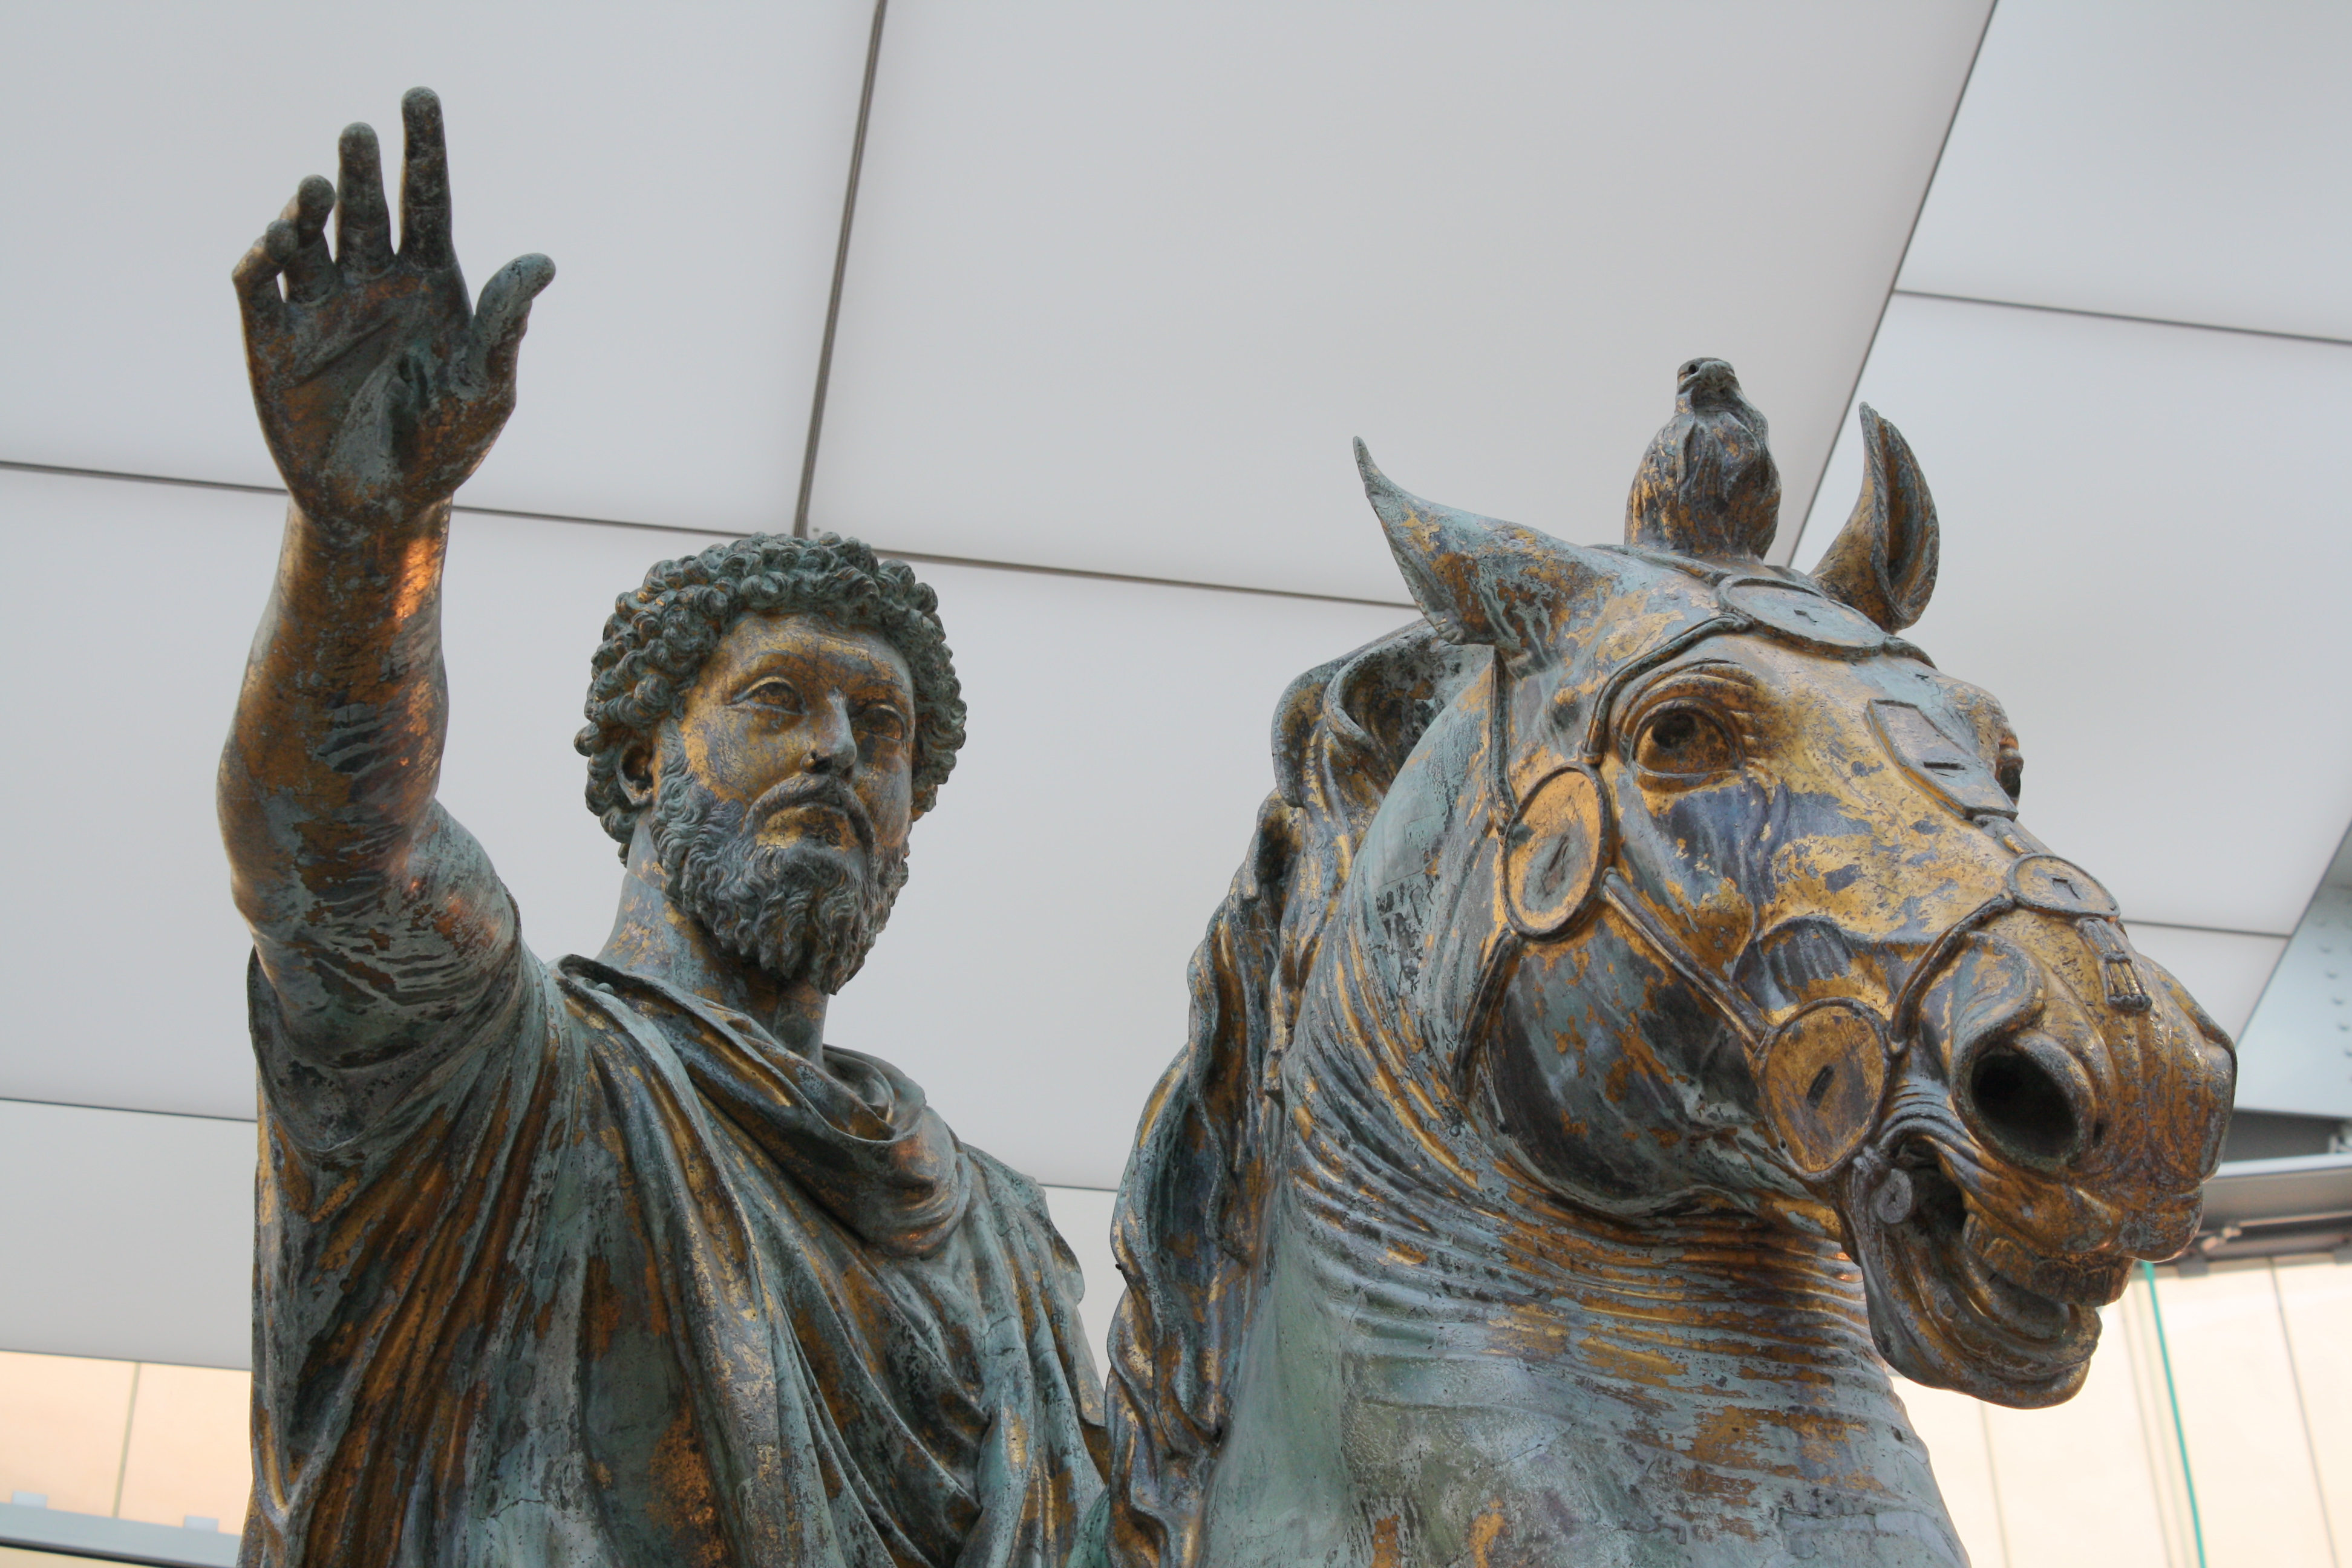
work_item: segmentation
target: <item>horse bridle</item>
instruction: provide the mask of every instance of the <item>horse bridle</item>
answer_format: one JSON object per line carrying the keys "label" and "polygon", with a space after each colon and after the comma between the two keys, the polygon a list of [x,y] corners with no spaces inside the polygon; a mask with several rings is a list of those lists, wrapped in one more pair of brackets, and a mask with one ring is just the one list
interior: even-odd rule
{"label": "horse bridle", "polygon": [[1713,637],[1747,633],[1853,658],[1886,651],[1928,662],[1924,653],[1804,584],[1775,577],[1706,574],[1693,563],[1664,563],[1711,583],[1717,612],[1619,665],[1595,693],[1577,752],[1540,773],[1522,795],[1511,783],[1510,676],[1499,653],[1491,665],[1489,750],[1496,808],[1488,826],[1501,845],[1497,871],[1512,939],[1496,944],[1480,987],[1482,1010],[1523,946],[1567,941],[1599,905],[1613,910],[1631,934],[1713,1007],[1738,1037],[1775,1132],[1799,1173],[1816,1181],[1832,1174],[1869,1141],[1885,1116],[1890,1072],[1912,1046],[1925,990],[1969,935],[2011,910],[2034,910],[2072,919],[2097,960],[2109,1005],[2128,1012],[2150,1006],[2113,900],[2094,878],[2053,853],[2014,821],[2015,805],[1974,751],[1953,742],[1920,709],[1888,698],[1872,703],[1873,727],[1890,755],[1931,797],[1986,833],[2011,855],[2000,889],[1937,933],[1906,973],[1887,1016],[1856,997],[1820,998],[1775,1022],[1657,918],[1624,874],[1600,765],[1613,740],[1617,699],[1641,678]]}

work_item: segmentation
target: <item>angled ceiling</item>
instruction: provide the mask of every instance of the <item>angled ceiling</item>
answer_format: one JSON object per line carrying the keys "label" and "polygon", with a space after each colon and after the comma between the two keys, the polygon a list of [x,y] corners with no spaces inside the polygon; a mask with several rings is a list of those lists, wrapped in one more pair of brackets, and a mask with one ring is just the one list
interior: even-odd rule
{"label": "angled ceiling", "polygon": [[2351,8],[2329,0],[2241,0],[2222,6],[2192,0],[2001,0],[1901,278],[1906,289],[2352,341],[2352,210],[2345,174],[2352,155]]}
{"label": "angled ceiling", "polygon": [[0,183],[10,201],[0,248],[10,374],[0,380],[0,459],[205,479],[277,483],[253,421],[227,270],[310,173],[333,174],[339,128],[367,120],[398,159],[400,94],[420,82],[438,89],[446,109],[457,248],[476,289],[512,255],[542,250],[559,264],[523,353],[520,412],[465,499],[475,505],[746,531],[787,522],[797,489],[872,13],[870,0],[633,6],[530,0],[488,5],[434,0],[376,7],[246,0],[232,5],[84,5],[27,8],[11,17],[6,93],[0,95]]}
{"label": "angled ceiling", "polygon": [[[2352,668],[2352,624],[2340,611],[2341,584],[2352,573],[2352,502],[2322,490],[2288,433],[2352,426],[2352,350],[2332,345],[1898,295],[1890,309],[1860,395],[1901,428],[1917,454],[1942,521],[1942,564],[1935,598],[1912,636],[1947,671],[1995,691],[2018,726],[2026,754],[2024,818],[2039,835],[2110,885],[2129,919],[2281,935],[2292,931],[2352,816],[2352,710],[2313,699],[2315,673]],[[1861,483],[1858,444],[1848,435],[1796,557],[1809,566],[1827,547]]]}
{"label": "angled ceiling", "polygon": [[[2127,0],[2003,0],[1990,26],[1864,380],[1861,395],[1902,426],[1920,454],[1944,520],[1944,579],[1918,637],[1948,668],[2000,692],[2027,745],[2026,818],[2116,889],[2142,948],[2169,964],[2242,1038],[2242,1103],[2286,1111],[2315,1109],[2284,1052],[2319,1049],[2340,1098],[2340,1032],[2288,1026],[2309,1013],[2271,972],[2352,818],[2352,711],[2328,695],[2352,652],[2334,585],[2352,564],[2352,508],[2340,479],[2341,427],[2352,414],[2352,208],[2339,195],[2352,158],[2351,12],[2297,0],[2253,0],[2225,7]],[[1796,559],[1810,563],[1826,547],[1860,478],[1850,419]]]}
{"label": "angled ceiling", "polygon": [[1984,0],[1915,5],[1367,5],[1342,0],[1118,6],[1059,0],[975,5],[899,0],[888,12],[815,486],[814,519],[903,550],[1393,600],[1397,578],[1363,510],[1348,446],[1359,435],[1408,488],[1581,540],[1614,537],[1635,461],[1671,406],[1675,365],[1699,353],[1729,357],[1774,423],[1793,524],[1802,514],[1895,273],[1986,16]]}
{"label": "angled ceiling", "polygon": [[[2352,532],[2335,466],[2352,362],[2345,317],[2347,24],[2332,9],[2263,0],[2222,10],[2065,0],[1916,5],[1210,5],[1137,6],[891,5],[815,491],[815,522],[933,555],[1400,602],[1347,458],[1356,434],[1412,489],[1585,541],[1615,536],[1626,482],[1691,353],[1729,356],[1773,421],[1794,539],[1918,217],[1863,389],[1916,443],[1945,511],[1946,583],[1919,637],[1950,669],[1997,689],[2026,731],[2029,818],[2114,885],[2153,951],[2242,1014],[2352,814],[2352,721],[2323,689],[2347,655],[2331,595]],[[273,477],[250,421],[226,269],[352,117],[391,127],[403,88],[429,81],[449,104],[460,248],[478,283],[515,251],[546,249],[562,267],[525,353],[521,409],[467,503],[737,531],[791,516],[823,331],[872,5],[461,7],[442,0],[386,13],[259,1],[222,9],[52,6],[19,19],[0,130],[12,221],[0,235],[12,375],[0,384],[0,460],[268,485]],[[931,566],[969,668],[975,736],[955,791],[924,831],[908,901],[839,1022],[918,1072],[974,1140],[1064,1182],[1111,1181],[1142,1092],[1181,1037],[1182,964],[1265,789],[1264,721],[1285,679],[1390,624],[1396,610]],[[274,501],[14,475],[5,489],[14,559],[57,582],[112,561],[124,637],[96,691],[147,692],[138,730],[58,686],[22,682],[10,700],[19,727],[64,726],[89,771],[20,777],[18,811],[68,829],[22,846],[27,874],[78,899],[20,918],[15,952],[31,1012],[0,1054],[0,1092],[229,1112],[250,1103],[236,984],[242,943],[224,896],[205,783],[273,547]],[[614,861],[577,802],[577,674],[610,596],[650,560],[699,540],[466,516],[448,598],[456,712],[448,796],[513,879],[542,951],[593,945],[609,913]],[[85,1052],[45,1044],[89,1026],[57,965],[109,951],[141,919],[173,934]],[[1818,556],[1857,479],[1842,452],[1798,559]],[[80,635],[77,605],[53,594],[35,607],[58,643]],[[1085,1136],[1045,1136],[1037,1095]]]}

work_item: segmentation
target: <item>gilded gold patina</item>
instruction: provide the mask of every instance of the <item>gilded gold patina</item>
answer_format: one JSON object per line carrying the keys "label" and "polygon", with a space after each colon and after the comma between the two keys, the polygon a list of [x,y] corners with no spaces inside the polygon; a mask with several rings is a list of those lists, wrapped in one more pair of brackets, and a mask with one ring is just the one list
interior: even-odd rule
{"label": "gilded gold patina", "polygon": [[2133,950],[2105,889],[2019,825],[2020,751],[1998,704],[1900,639],[1933,590],[1938,542],[1934,506],[1904,438],[1865,406],[1864,496],[1814,574],[1766,563],[1780,489],[1761,419],[1721,361],[1695,361],[1629,498],[1624,546],[1584,548],[1410,497],[1361,458],[1366,488],[1425,620],[1300,677],[1276,715],[1276,794],[1192,967],[1192,1035],[1150,1102],[1121,1194],[1117,1247],[1130,1286],[1113,1334],[1113,1486],[1087,1550],[1126,1568],[1289,1568],[1295,1564],[1957,1564],[1966,1561],[1885,1370],[2012,1406],[2051,1405],[2076,1390],[2126,1268],[2185,1245],[2218,1151],[2235,1068],[2231,1042],[2161,969]]}
{"label": "gilded gold patina", "polygon": [[856,541],[754,536],[659,565],[618,602],[591,669],[588,799],[626,863],[614,931],[599,956],[543,964],[522,945],[520,912],[478,843],[435,801],[446,721],[438,607],[454,489],[485,457],[512,408],[518,344],[550,263],[524,257],[469,302],[453,252],[439,103],[410,93],[397,251],[371,131],[345,132],[340,184],[312,178],[236,269],[256,405],[291,499],[281,560],[222,762],[218,797],[237,902],[255,935],[248,994],[261,1085],[253,1424],[255,1489],[240,1562],[289,1567],[1058,1568],[1101,1480],[1103,1435],[1075,1266],[1031,1182],[961,1143],[902,1073],[824,1038],[828,1000],[856,971],[903,881],[908,841],[961,744],[963,708],[931,591]]}

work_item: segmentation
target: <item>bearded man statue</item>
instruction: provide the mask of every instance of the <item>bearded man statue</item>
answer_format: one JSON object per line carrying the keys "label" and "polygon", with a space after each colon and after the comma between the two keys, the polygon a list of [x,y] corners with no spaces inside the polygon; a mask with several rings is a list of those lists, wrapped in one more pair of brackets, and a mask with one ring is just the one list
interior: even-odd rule
{"label": "bearded man statue", "polygon": [[588,798],[627,864],[618,917],[602,953],[544,965],[523,946],[515,906],[478,843],[435,802],[446,719],[438,599],[453,490],[484,458],[508,416],[529,302],[553,275],[543,257],[511,263],[471,309],[452,251],[438,101],[410,93],[398,250],[369,129],[343,132],[340,187],[314,177],[236,270],[257,411],[291,498],[282,557],[222,764],[219,804],[238,905],[254,932],[249,1009],[262,1085],[251,1504],[243,1564],[1058,1568],[1104,1468],[1098,1391],[1076,1312],[1077,1270],[1031,1182],[958,1142],[913,1083],[884,1062],[824,1043],[826,1001],[856,973],[904,881],[908,836],[953,765],[965,712],[930,589],[855,541],[755,536],[657,566],[608,621],[587,706]]}

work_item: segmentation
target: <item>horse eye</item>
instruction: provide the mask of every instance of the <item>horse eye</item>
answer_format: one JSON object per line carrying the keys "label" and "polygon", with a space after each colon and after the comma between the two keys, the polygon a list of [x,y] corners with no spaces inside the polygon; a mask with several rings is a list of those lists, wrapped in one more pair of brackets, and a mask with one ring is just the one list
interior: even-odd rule
{"label": "horse eye", "polygon": [[1738,751],[1722,726],[1706,714],[1685,708],[1675,708],[1659,714],[1645,724],[1635,749],[1635,763],[1648,773],[1691,777],[1703,776],[1733,770],[1739,763]]}
{"label": "horse eye", "polygon": [[1995,764],[1995,779],[2014,804],[2021,799],[2022,763],[2021,753],[2012,740],[2004,736]]}

